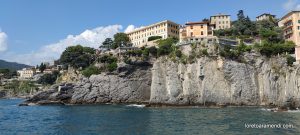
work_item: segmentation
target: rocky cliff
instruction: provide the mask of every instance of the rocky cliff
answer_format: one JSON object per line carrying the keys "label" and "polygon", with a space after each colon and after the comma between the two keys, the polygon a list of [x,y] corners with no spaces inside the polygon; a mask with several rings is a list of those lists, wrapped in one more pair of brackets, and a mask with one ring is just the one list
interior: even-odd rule
{"label": "rocky cliff", "polygon": [[299,89],[300,84],[299,67],[288,67],[286,64],[285,59],[281,57],[267,58],[250,53],[245,55],[244,63],[220,58],[204,57],[197,59],[196,63],[186,64],[175,63],[165,58],[161,58],[155,62],[152,71],[152,79],[150,103],[155,104],[195,105],[198,104],[203,105],[207,104],[220,105],[224,105],[228,104],[233,105],[263,105],[286,106],[288,105],[299,106],[299,100],[300,96]]}
{"label": "rocky cliff", "polygon": [[242,62],[233,61],[218,57],[205,57],[197,58],[195,62],[190,64],[183,64],[179,62],[174,62],[166,57],[161,57],[156,60],[152,66],[139,67],[127,65],[119,68],[117,73],[113,74],[106,74],[94,75],[89,78],[81,78],[80,81],[64,90],[60,90],[56,87],[49,93],[43,96],[37,95],[30,99],[29,102],[46,100],[55,101],[61,101],[65,103],[72,103],[76,104],[89,103],[99,103],[116,102],[120,103],[137,102],[148,102],[152,104],[187,105],[256,105],[279,106],[289,106],[298,107],[300,95],[299,91],[300,81],[299,66],[290,67],[286,65],[286,61],[284,57],[265,58],[254,53],[246,53]]}
{"label": "rocky cliff", "polygon": [[66,83],[66,82],[54,85],[49,89],[45,91],[39,93],[34,96],[26,101],[24,105],[31,103],[44,104],[84,104],[107,103],[141,103],[148,102],[150,98],[151,74],[151,65],[141,66],[137,66],[127,65],[123,63],[119,65],[118,71],[111,73],[104,73],[97,75],[93,75],[88,78],[82,77],[75,83]]}

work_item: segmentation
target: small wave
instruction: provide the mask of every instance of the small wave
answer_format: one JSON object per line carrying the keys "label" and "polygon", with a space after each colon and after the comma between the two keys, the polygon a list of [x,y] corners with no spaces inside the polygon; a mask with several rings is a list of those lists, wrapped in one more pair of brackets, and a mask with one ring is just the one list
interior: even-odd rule
{"label": "small wave", "polygon": [[266,111],[273,111],[278,109],[276,108],[271,108],[273,109],[267,108],[262,108],[259,110]]}
{"label": "small wave", "polygon": [[125,106],[129,107],[133,107],[142,108],[146,106],[144,105],[132,104],[128,105]]}
{"label": "small wave", "polygon": [[295,113],[299,113],[300,111],[300,110],[296,109],[298,110],[288,110],[287,112]]}
{"label": "small wave", "polygon": [[300,112],[299,108],[296,108],[296,110],[293,110],[281,111],[277,108],[261,108],[262,111],[277,112],[287,112],[296,113]]}
{"label": "small wave", "polygon": [[38,104],[33,103],[29,103],[28,106],[36,106]]}

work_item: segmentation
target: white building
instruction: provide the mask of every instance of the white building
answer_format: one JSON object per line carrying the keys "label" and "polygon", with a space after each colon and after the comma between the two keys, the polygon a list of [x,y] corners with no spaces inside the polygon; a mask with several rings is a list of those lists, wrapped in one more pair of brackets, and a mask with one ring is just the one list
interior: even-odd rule
{"label": "white building", "polygon": [[18,70],[17,72],[18,74],[20,79],[29,79],[33,77],[36,73],[36,70],[33,68],[25,68],[21,70]]}

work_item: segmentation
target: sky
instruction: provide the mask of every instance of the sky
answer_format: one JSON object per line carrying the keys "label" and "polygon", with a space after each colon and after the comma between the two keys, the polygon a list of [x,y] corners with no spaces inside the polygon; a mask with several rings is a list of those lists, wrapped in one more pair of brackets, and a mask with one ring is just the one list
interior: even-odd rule
{"label": "sky", "polygon": [[257,15],[264,13],[270,13],[275,15],[279,18],[292,10],[300,10],[300,0],[25,0],[0,0],[0,59],[4,60],[32,65],[38,64],[42,62],[49,62],[59,58],[60,55],[66,47],[79,44],[86,46],[97,48],[103,42],[105,38],[111,37],[118,32],[130,31],[140,27],[164,20],[170,20],[180,24],[190,21],[199,21],[212,15],[223,13],[231,15],[233,21],[235,20],[238,10],[244,10],[245,15],[248,15],[253,21]]}

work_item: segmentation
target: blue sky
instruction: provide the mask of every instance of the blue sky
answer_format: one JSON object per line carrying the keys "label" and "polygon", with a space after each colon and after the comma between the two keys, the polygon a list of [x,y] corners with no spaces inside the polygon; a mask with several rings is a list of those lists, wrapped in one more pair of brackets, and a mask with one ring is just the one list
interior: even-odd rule
{"label": "blue sky", "polygon": [[56,59],[65,47],[79,43],[86,46],[95,47],[99,46],[102,41],[107,37],[111,37],[115,32],[123,32],[128,26],[137,27],[168,19],[176,22],[182,24],[188,21],[198,21],[218,13],[224,13],[232,15],[233,20],[235,20],[237,11],[241,9],[254,20],[257,15],[265,12],[274,14],[281,17],[289,11],[296,9],[300,9],[300,0],[25,0],[1,0],[0,9],[0,59],[19,62],[34,65],[43,61],[50,61]]}

